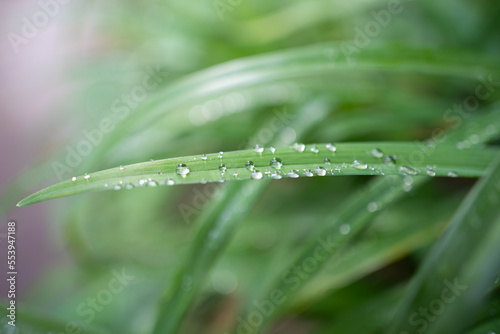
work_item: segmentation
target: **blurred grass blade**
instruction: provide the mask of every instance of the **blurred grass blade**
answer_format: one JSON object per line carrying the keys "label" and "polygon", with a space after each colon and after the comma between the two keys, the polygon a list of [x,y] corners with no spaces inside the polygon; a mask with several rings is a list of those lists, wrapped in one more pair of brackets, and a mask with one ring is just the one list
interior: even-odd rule
{"label": "blurred grass blade", "polygon": [[[291,147],[277,147],[273,153],[268,149],[246,150],[176,158],[140,163],[84,175],[52,185],[22,200],[17,206],[24,206],[51,199],[90,191],[164,185],[200,183],[256,179],[274,179],[334,175],[420,175],[474,177],[481,176],[497,151],[492,149],[459,150],[454,146],[440,146],[426,150],[413,143],[396,142],[392,143],[381,142],[371,143],[357,143],[298,145]],[[247,161],[252,161],[253,168],[249,168]],[[412,156],[418,154],[418,159]]]}
{"label": "blurred grass blade", "polygon": [[[479,58],[477,54],[456,51],[421,49],[401,46],[395,47],[388,46],[367,48],[356,57],[355,62],[344,54],[340,43],[324,43],[295,48],[234,60],[197,72],[160,89],[147,102],[138,107],[136,111],[125,118],[116,122],[116,129],[107,135],[93,153],[94,161],[104,160],[107,154],[120,140],[147,128],[165,116],[179,110],[185,110],[185,113],[176,113],[175,123],[192,123],[191,118],[200,116],[185,109],[213,98],[227,96],[231,93],[255,87],[264,87],[270,83],[285,82],[293,82],[302,83],[305,78],[332,77],[333,81],[336,73],[360,71],[364,73],[371,73],[375,71],[422,73],[431,75],[452,76],[474,79],[479,76],[497,75],[500,71],[500,67],[496,59],[487,57]],[[236,110],[223,110],[223,113],[231,113]],[[243,108],[248,110],[248,105]]]}
{"label": "blurred grass blade", "polygon": [[441,333],[445,332],[458,333],[465,329],[471,322],[500,271],[500,219],[500,159],[500,154],[494,161],[486,174],[471,191],[457,211],[448,229],[425,258],[418,272],[411,282],[400,305],[393,322],[392,333],[399,333],[404,330],[410,333]]}
{"label": "blurred grass blade", "polygon": [[[327,225],[314,232],[312,237],[308,238],[307,244],[303,246],[298,256],[281,271],[272,284],[258,300],[269,300],[271,295],[284,295],[287,301],[293,300],[293,296],[312,278],[313,278],[332,257],[337,257],[340,251],[358,235],[360,231],[366,227],[366,223],[372,220],[375,214],[401,197],[409,190],[405,185],[401,176],[386,176],[375,179],[364,189],[346,200],[337,212],[327,219]],[[260,333],[267,325],[284,307],[287,303],[274,305],[273,312],[267,315],[261,325],[255,327],[253,333]],[[305,275],[298,275],[296,271],[297,266],[310,260],[315,258],[317,264],[314,271]],[[424,177],[415,177],[412,183],[412,187],[417,187],[428,179]],[[367,204],[377,200],[377,210],[373,212],[367,211]],[[250,304],[243,319],[247,319],[255,306]],[[327,254],[318,257],[319,252]]]}

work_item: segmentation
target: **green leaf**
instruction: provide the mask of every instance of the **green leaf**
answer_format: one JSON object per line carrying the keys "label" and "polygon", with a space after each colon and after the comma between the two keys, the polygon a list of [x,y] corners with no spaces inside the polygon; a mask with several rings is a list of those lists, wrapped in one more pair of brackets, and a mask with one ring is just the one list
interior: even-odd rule
{"label": "green leaf", "polygon": [[[441,146],[433,148],[422,147],[414,143],[396,143],[377,142],[375,143],[353,143],[305,145],[300,144],[294,147],[279,147],[273,152],[266,148],[191,156],[140,163],[101,171],[73,178],[48,187],[22,200],[17,206],[24,206],[51,199],[90,191],[129,188],[144,186],[154,187],[160,185],[186,184],[270,178],[270,179],[341,175],[421,175],[475,177],[481,176],[497,150],[489,149],[459,150],[453,146]],[[253,162],[253,168],[245,167],[248,161]]]}

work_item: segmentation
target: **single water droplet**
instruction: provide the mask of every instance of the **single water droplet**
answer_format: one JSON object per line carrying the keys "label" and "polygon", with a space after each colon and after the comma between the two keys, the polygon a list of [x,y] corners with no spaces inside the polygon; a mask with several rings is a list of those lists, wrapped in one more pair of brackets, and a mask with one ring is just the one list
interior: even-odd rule
{"label": "single water droplet", "polygon": [[354,160],[352,164],[351,163],[351,167],[362,170],[364,170],[368,168],[368,166],[364,161],[358,160]]}
{"label": "single water droplet", "polygon": [[104,187],[106,187],[107,189],[108,185],[107,182],[106,184],[105,182]]}
{"label": "single water droplet", "polygon": [[221,152],[218,153],[218,158],[221,159],[223,158],[223,153],[225,153],[221,151]]}
{"label": "single water droplet", "polygon": [[314,173],[310,170],[306,170],[304,174],[306,177],[313,177],[314,175]]}
{"label": "single water droplet", "polygon": [[134,188],[134,185],[130,183],[126,183],[128,184],[125,184],[125,189],[129,190]]}
{"label": "single water droplet", "polygon": [[206,161],[207,160],[207,156],[208,155],[204,154],[202,155],[201,156],[201,160]]}
{"label": "single water droplet", "polygon": [[337,148],[336,145],[329,143],[327,145],[326,143],[326,147],[329,151],[333,152],[336,152]]}
{"label": "single water droplet", "polygon": [[259,171],[255,170],[256,171],[252,171],[251,176],[252,179],[258,180],[263,178],[263,173]]}
{"label": "single water droplet", "polygon": [[145,179],[140,179],[139,181],[139,185],[142,186],[144,186],[147,182],[147,180]]}
{"label": "single water droplet", "polygon": [[226,171],[226,165],[224,164],[220,164],[219,166],[219,170],[222,174],[223,173]]}
{"label": "single water droplet", "polygon": [[258,146],[260,145],[256,145],[255,144],[254,149],[255,152],[260,154],[261,153],[264,151],[264,147]]}
{"label": "single water droplet", "polygon": [[396,157],[392,155],[393,156],[386,156],[384,159],[384,164],[389,165],[395,165],[396,163]]}
{"label": "single water droplet", "polygon": [[412,175],[416,175],[419,173],[416,170],[410,167],[406,166],[400,166],[399,169],[399,171],[405,174]]}
{"label": "single water droplet", "polygon": [[329,158],[325,158],[324,160],[324,164],[330,165],[331,164],[331,160]]}
{"label": "single water droplet", "polygon": [[298,152],[302,152],[304,151],[306,146],[304,144],[294,143],[293,145],[293,149]]}
{"label": "single water droplet", "polygon": [[180,163],[176,168],[176,172],[177,174],[183,176],[181,177],[185,177],[190,173],[190,169],[187,166],[187,165]]}
{"label": "single water droplet", "polygon": [[151,179],[148,179],[147,186],[151,187],[155,187],[158,186],[158,183],[155,181]]}
{"label": "single water droplet", "polygon": [[166,184],[169,185],[174,185],[175,183],[175,181],[169,178],[166,180]]}
{"label": "single water droplet", "polygon": [[373,157],[378,158],[382,158],[384,156],[383,152],[379,149],[377,148],[375,148],[370,151],[372,152],[370,152]]}
{"label": "single water droplet", "polygon": [[282,179],[282,175],[276,172],[273,173],[269,176],[273,179],[277,180]]}
{"label": "single water droplet", "polygon": [[269,148],[270,152],[274,154],[276,150],[274,147],[271,147]]}
{"label": "single water droplet", "polygon": [[252,171],[253,170],[255,166],[253,161],[248,161],[245,163],[245,167],[250,170]]}
{"label": "single water droplet", "polygon": [[294,178],[299,178],[299,174],[292,170],[287,174],[289,176],[287,177]]}
{"label": "single water droplet", "polygon": [[452,171],[448,173],[449,178],[450,177],[454,177],[455,178],[459,176],[458,173]]}
{"label": "single water droplet", "polygon": [[277,169],[281,169],[281,168],[283,165],[283,163],[281,159],[279,158],[273,158],[270,162],[270,166],[273,168]]}
{"label": "single water droplet", "polygon": [[426,175],[427,173],[427,176],[431,176],[432,177],[436,176],[436,172],[431,169],[426,169],[425,172]]}
{"label": "single water droplet", "polygon": [[122,171],[126,168],[124,166],[120,165],[119,168],[120,171]]}
{"label": "single water droplet", "polygon": [[339,228],[339,230],[342,235],[346,235],[350,233],[351,228],[349,224],[342,224]]}
{"label": "single water droplet", "polygon": [[84,176],[84,179],[88,180],[91,176],[91,175],[86,173]]}
{"label": "single water droplet", "polygon": [[73,182],[77,180],[77,178],[76,177],[72,177],[72,179],[71,179]]}
{"label": "single water droplet", "polygon": [[319,149],[315,146],[314,146],[310,148],[310,151],[313,153],[317,154],[319,153]]}
{"label": "single water droplet", "polygon": [[322,167],[317,167],[315,170],[315,174],[318,176],[325,176],[327,173],[326,169]]}
{"label": "single water droplet", "polygon": [[114,190],[120,190],[123,188],[119,185],[114,185]]}
{"label": "single water droplet", "polygon": [[236,179],[238,177],[238,173],[236,172],[234,172],[233,175]]}

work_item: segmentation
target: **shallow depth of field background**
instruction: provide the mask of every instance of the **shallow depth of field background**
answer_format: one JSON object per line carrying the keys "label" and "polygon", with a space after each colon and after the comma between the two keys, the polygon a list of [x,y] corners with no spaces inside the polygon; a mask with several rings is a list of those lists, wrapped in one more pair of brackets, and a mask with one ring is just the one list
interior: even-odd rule
{"label": "shallow depth of field background", "polygon": [[[8,37],[11,32],[21,36],[25,17],[30,21],[43,9],[33,0],[0,3],[0,105],[0,177],[1,203],[0,250],[5,254],[5,222],[12,218],[18,222],[18,302],[32,313],[69,323],[105,329],[113,333],[145,333],[151,329],[159,300],[192,241],[196,219],[221,185],[198,185],[87,194],[14,209],[18,200],[43,187],[72,176],[131,163],[194,154],[234,150],[259,143],[259,130],[280,113],[293,113],[300,107],[315,101],[311,108],[321,109],[329,115],[299,140],[306,143],[338,141],[415,141],[431,137],[433,129],[444,126],[443,112],[473,93],[479,80],[458,80],[452,76],[429,76],[423,73],[401,73],[346,71],[336,76],[313,77],[298,81],[268,83],[210,101],[192,101],[192,105],[170,111],[168,120],[160,118],[146,130],[122,129],[113,106],[140,86],[142,94],[125,107],[127,115],[142,113],[149,99],[161,94],[162,88],[189,74],[234,59],[323,42],[345,42],[356,46],[361,31],[377,26],[357,49],[361,54],[372,47],[384,47],[397,53],[398,45],[472,53],[493,57],[500,55],[500,6],[494,1],[400,1],[398,14],[391,14],[382,26],[373,14],[389,8],[394,1],[365,0],[349,1],[244,1],[232,6],[229,1],[111,1],[57,2],[57,12],[25,42],[14,47]],[[430,245],[438,238],[450,217],[476,180],[443,178],[432,181],[382,213],[342,264],[329,267],[286,310],[272,333],[320,333],[336,322],[354,323],[361,320],[344,318],[345,312],[370,300],[377,306],[377,295],[386,296],[381,305],[391,305],[392,288],[407,282]],[[319,179],[285,180],[273,183],[259,200],[211,273],[184,333],[221,333],[231,327],[238,308],[262,287],[261,274],[285,263],[303,236],[307,236],[319,222],[368,181],[369,177],[331,177]],[[57,163],[65,164],[69,152],[77,149],[107,116],[112,118],[113,128],[103,138],[127,130],[131,134],[107,150],[95,143],[66,170],[57,172]],[[135,278],[106,304],[86,313],[81,306],[104,290],[116,272],[124,270]],[[477,109],[486,108],[499,100],[497,91]],[[338,50],[334,57],[351,57],[355,64],[356,56]],[[144,79],[153,77],[154,88],[144,88]],[[1,296],[5,299],[6,283],[0,279]],[[225,3],[226,9],[219,13],[213,4]]]}

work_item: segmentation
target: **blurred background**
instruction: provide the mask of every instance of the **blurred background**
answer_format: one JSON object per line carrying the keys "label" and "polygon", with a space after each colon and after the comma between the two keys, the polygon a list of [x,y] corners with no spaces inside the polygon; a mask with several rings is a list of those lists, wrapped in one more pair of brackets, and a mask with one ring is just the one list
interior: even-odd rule
{"label": "blurred background", "polygon": [[[44,186],[89,172],[154,159],[239,149],[264,142],[266,124],[276,118],[284,124],[306,110],[306,115],[321,115],[323,121],[303,131],[297,139],[305,143],[349,141],[410,141],[428,139],[435,128],[448,128],[442,113],[475,92],[479,79],[386,71],[364,71],[355,68],[356,59],[373,47],[397,54],[401,45],[500,60],[500,5],[494,1],[384,1],[376,0],[338,1],[184,1],[176,0],[44,1],[1,2],[0,94],[1,206],[0,247],[6,255],[6,221],[17,221],[18,269],[18,302],[36,319],[53,319],[67,325],[66,333],[78,332],[73,328],[99,328],[112,333],[146,333],[152,329],[159,301],[193,241],[197,218],[223,184],[170,187],[79,195],[15,209],[16,202]],[[328,265],[288,306],[275,323],[271,333],[325,333],[344,328],[347,332],[360,305],[393,305],[401,290],[394,290],[410,278],[429,246],[436,240],[475,179],[436,179],[408,195],[389,210],[381,212],[356,244],[344,256],[345,260]],[[236,326],[236,316],[262,287],[262,274],[285,263],[297,244],[348,197],[368,181],[368,177],[334,177],[322,179],[286,180],[272,183],[258,201],[211,272],[182,333],[222,333]],[[238,59],[320,43],[339,43],[333,57],[349,58],[353,69],[334,75],[313,75],[290,79],[258,80],[244,89],[237,88],[210,95],[210,83],[190,93],[190,79],[173,91],[167,88],[204,69]],[[498,100],[498,90],[477,108],[477,114]],[[107,293],[118,274],[122,279],[116,293]],[[49,333],[41,326],[27,325],[33,333]],[[374,328],[363,329],[366,333],[384,332],[374,320]],[[7,282],[1,280],[1,297],[6,300]],[[236,73],[244,63],[232,63]],[[189,97],[178,102],[175,94]],[[289,136],[299,135],[297,128]],[[201,81],[203,75],[191,77]]]}

